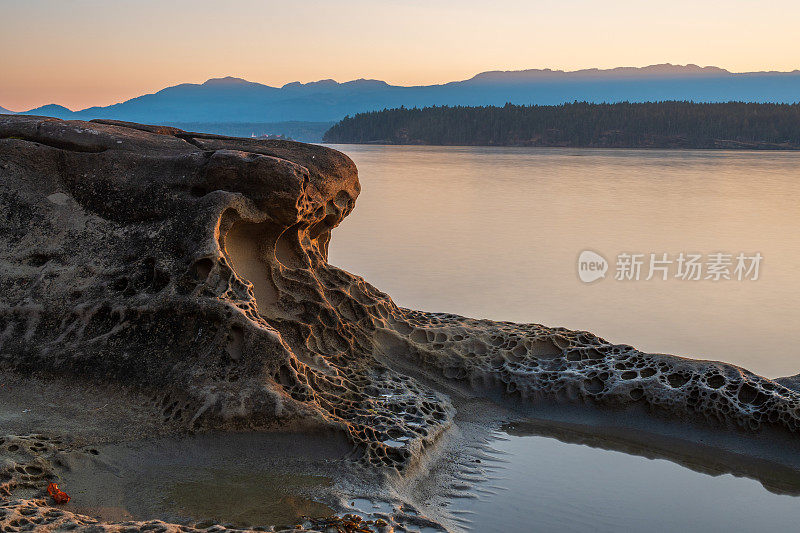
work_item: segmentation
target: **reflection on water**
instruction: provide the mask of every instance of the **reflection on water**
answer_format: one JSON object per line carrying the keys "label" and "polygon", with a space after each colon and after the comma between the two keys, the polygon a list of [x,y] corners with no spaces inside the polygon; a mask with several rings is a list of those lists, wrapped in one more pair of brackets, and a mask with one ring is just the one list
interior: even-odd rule
{"label": "reflection on water", "polygon": [[312,499],[333,485],[332,479],[313,471],[319,461],[338,460],[351,449],[338,434],[246,433],[222,434],[211,433],[174,438],[164,438],[99,446],[97,455],[72,454],[65,458],[67,467],[58,480],[72,497],[66,509],[108,521],[159,519],[184,523],[220,523],[238,526],[295,525],[301,516],[327,516],[334,513],[331,508]]}
{"label": "reflection on water", "polygon": [[167,492],[162,504],[172,514],[198,521],[211,521],[219,523],[231,523],[239,527],[268,524],[295,524],[301,516],[329,516],[335,512],[329,507],[298,495],[302,491],[328,484],[329,480],[312,476],[267,474],[263,473],[235,474],[222,470],[206,472],[197,479],[176,482]]}
{"label": "reflection on water", "polygon": [[664,459],[653,459],[564,442],[540,436],[523,436],[504,434],[493,444],[499,459],[490,466],[493,471],[489,480],[478,486],[478,498],[456,501],[456,513],[465,527],[473,531],[593,531],[602,532],[635,531],[665,532],[680,531],[793,531],[800,521],[800,505],[795,497],[768,492],[756,481],[717,472],[714,477],[689,470]]}
{"label": "reflection on water", "polygon": [[[238,470],[196,468],[175,470],[168,468],[155,472],[147,470],[147,474],[159,479],[133,485],[128,482],[107,487],[105,494],[89,493],[79,488],[73,492],[76,500],[71,507],[72,511],[108,521],[165,519],[182,523],[209,524],[231,524],[237,527],[248,527],[273,524],[292,525],[298,523],[302,516],[328,516],[334,513],[332,508],[300,495],[305,491],[331,485],[330,479],[315,476],[285,475],[260,471],[245,473]],[[95,481],[104,481],[102,477],[95,475]]]}
{"label": "reflection on water", "polygon": [[[335,232],[330,251],[330,262],[359,274],[392,296],[399,305],[433,311],[446,311],[476,317],[527,322],[589,330],[611,341],[630,344],[642,350],[728,361],[769,377],[800,373],[800,354],[792,334],[800,318],[798,268],[800,264],[800,241],[794,234],[800,220],[797,199],[800,195],[800,153],[697,151],[357,146],[334,146],[351,156],[358,166],[363,189],[355,210]],[[587,248],[601,253],[612,261],[620,252],[655,253],[759,252],[764,256],[759,281],[652,281],[623,282],[606,279],[590,284],[580,282],[575,268],[578,254]]]}
{"label": "reflection on water", "polygon": [[739,477],[747,477],[760,482],[763,487],[776,494],[795,496],[800,496],[800,471],[787,465],[760,457],[758,452],[744,455],[705,444],[702,438],[694,439],[685,434],[686,440],[667,437],[662,434],[649,434],[638,430],[601,427],[593,425],[530,419],[526,421],[505,424],[501,430],[508,435],[519,437],[534,436],[555,438],[564,443],[579,444],[610,451],[617,451],[650,459],[666,459],[696,472],[713,476],[729,474]]}

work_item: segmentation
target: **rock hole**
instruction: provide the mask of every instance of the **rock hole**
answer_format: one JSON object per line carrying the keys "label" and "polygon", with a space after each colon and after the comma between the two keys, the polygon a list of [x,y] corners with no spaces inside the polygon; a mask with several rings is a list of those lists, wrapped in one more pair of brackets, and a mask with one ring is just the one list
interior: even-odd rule
{"label": "rock hole", "polygon": [[599,378],[593,378],[584,382],[584,387],[587,392],[594,394],[600,393],[604,388],[604,384]]}
{"label": "rock hole", "polygon": [[34,253],[29,257],[28,261],[31,266],[38,267],[43,267],[46,263],[50,261],[51,257],[50,255],[39,253]]}
{"label": "rock hole", "polygon": [[240,277],[245,279],[253,285],[253,289],[259,314],[269,316],[274,308],[278,301],[278,292],[273,282],[269,268],[269,262],[276,231],[275,225],[270,223],[255,224],[240,222],[235,224],[224,236],[223,247],[233,268]]}
{"label": "rock hole", "polygon": [[192,268],[194,276],[197,280],[202,281],[206,280],[209,276],[214,266],[214,262],[209,258],[202,258],[194,263]]}
{"label": "rock hole", "polygon": [[242,327],[238,325],[235,325],[231,327],[226,348],[228,355],[234,360],[239,360],[241,357],[243,352],[244,338],[244,331]]}
{"label": "rock hole", "polygon": [[689,377],[683,374],[677,373],[672,373],[667,376],[667,380],[670,386],[674,388],[678,388],[683,386],[689,381]]}
{"label": "rock hole", "polygon": [[656,374],[656,372],[654,369],[647,367],[649,368],[645,368],[640,371],[640,376],[643,378],[647,378],[652,376]]}
{"label": "rock hole", "polygon": [[741,402],[757,406],[762,404],[767,400],[767,396],[748,383],[743,383],[739,391],[738,397]]}
{"label": "rock hole", "polygon": [[299,244],[299,225],[296,224],[282,232],[279,236],[275,244],[275,257],[284,267],[296,269],[297,268],[303,268],[306,266],[301,258],[300,252],[298,252]]}

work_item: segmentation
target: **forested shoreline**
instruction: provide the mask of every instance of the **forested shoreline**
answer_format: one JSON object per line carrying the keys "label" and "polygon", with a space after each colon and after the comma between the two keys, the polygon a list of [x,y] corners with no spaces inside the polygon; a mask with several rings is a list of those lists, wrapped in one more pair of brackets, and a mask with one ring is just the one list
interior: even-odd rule
{"label": "forested shoreline", "polygon": [[489,146],[593,147],[604,148],[686,148],[709,149],[800,149],[800,104],[774,104],[737,102],[719,103],[665,102],[599,104],[578,102],[554,106],[527,106],[508,104],[504,106],[445,106],[387,109],[348,116],[330,128],[322,140],[329,143]]}

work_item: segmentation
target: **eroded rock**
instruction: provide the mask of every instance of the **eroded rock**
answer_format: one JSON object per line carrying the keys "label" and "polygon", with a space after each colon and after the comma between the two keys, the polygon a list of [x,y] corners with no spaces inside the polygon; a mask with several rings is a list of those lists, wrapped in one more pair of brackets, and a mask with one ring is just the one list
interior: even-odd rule
{"label": "eroded rock", "polygon": [[262,141],[189,133],[172,128],[112,122],[68,122],[40,117],[6,116],[0,118],[0,200],[3,205],[0,266],[0,352],[3,362],[22,371],[40,370],[87,375],[150,391],[165,420],[195,428],[337,427],[346,432],[371,464],[402,470],[450,424],[454,412],[447,397],[401,372],[409,367],[443,380],[525,402],[542,400],[621,407],[638,405],[677,418],[751,430],[767,425],[795,432],[800,428],[800,397],[789,379],[771,381],[731,365],[641,352],[629,346],[611,344],[590,333],[421,312],[396,307],[389,297],[359,278],[326,263],[331,232],[354,207],[359,187],[355,165],[344,155],[328,148],[284,141]]}
{"label": "eroded rock", "polygon": [[[261,429],[275,427],[335,426],[347,432],[372,464],[403,468],[417,451],[449,425],[453,410],[443,396],[373,361],[375,322],[397,312],[390,299],[360,279],[326,264],[330,231],[353,209],[359,190],[356,167],[345,155],[327,148],[284,141],[256,141],[186,133],[170,128],[101,122],[68,122],[40,117],[4,116],[0,121],[2,227],[0,261],[0,356],[5,364],[21,371],[42,370],[87,376],[149,390],[165,421],[195,428]],[[402,447],[383,444],[400,438]]]}

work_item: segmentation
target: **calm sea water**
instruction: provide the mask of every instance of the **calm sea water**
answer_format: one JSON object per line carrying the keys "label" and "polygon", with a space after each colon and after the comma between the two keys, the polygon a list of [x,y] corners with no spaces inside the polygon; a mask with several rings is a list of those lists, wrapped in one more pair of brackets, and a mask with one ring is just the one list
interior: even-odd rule
{"label": "calm sea water", "polygon": [[456,503],[464,529],[477,532],[525,531],[548,532],[695,532],[715,532],[796,531],[800,522],[800,498],[768,492],[758,481],[726,474],[713,476],[693,471],[663,459],[652,459],[535,436],[507,436],[493,445],[508,459],[483,486],[486,490],[478,498]]}
{"label": "calm sea water", "polygon": [[[800,349],[793,336],[800,321],[800,241],[796,234],[800,221],[800,152],[773,152],[421,147],[337,145],[357,163],[363,190],[352,215],[333,233],[330,262],[360,275],[392,296],[399,305],[419,309],[588,330],[611,341],[630,344],[642,350],[731,362],[771,378],[800,372]],[[647,282],[649,253],[675,260],[680,253],[701,253],[705,268],[713,253],[762,254],[758,280],[689,281],[675,278],[677,264],[668,265],[669,279],[662,282],[660,272]],[[586,249],[602,254],[610,263],[606,277],[589,285],[577,277],[577,256]],[[614,280],[619,253],[645,253],[641,280]]]}
{"label": "calm sea water", "polygon": [[[793,335],[800,321],[800,241],[795,234],[800,222],[800,153],[360,146],[336,145],[358,164],[363,190],[354,212],[333,234],[329,261],[364,277],[405,307],[589,330],[609,340],[634,345],[641,350],[732,362],[769,377],[800,373],[800,351]],[[662,459],[655,460],[536,436],[508,435],[492,444],[503,458],[476,490],[477,498],[453,502],[452,511],[463,528],[474,531],[721,531],[795,530],[800,522],[800,498],[770,493],[756,481],[730,475],[710,476]],[[710,253],[762,254],[758,280],[683,280],[674,278],[677,266],[672,264],[668,280],[614,280],[619,253],[661,254],[700,253],[705,267]],[[588,284],[579,280],[577,258],[586,249],[607,257],[610,265],[605,278]]]}

